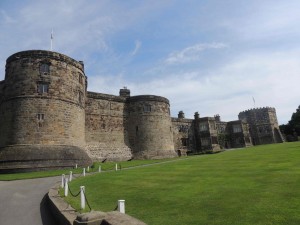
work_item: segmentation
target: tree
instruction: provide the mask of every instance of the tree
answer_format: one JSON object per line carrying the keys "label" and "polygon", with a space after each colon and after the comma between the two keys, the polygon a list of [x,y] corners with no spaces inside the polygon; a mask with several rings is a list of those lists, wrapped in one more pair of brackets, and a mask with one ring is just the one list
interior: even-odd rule
{"label": "tree", "polygon": [[290,126],[294,132],[296,132],[299,136],[300,134],[300,104],[296,110],[296,112],[292,114],[291,120],[289,121],[288,125],[290,125]]}
{"label": "tree", "polygon": [[298,141],[298,135],[300,135],[300,104],[294,113],[293,113],[290,121],[286,124],[280,125],[279,127],[281,131],[285,136],[287,141]]}

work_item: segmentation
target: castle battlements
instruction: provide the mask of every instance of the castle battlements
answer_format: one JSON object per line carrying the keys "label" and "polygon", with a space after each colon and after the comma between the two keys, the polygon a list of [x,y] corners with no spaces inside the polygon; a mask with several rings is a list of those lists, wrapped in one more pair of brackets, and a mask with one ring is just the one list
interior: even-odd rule
{"label": "castle battlements", "polygon": [[271,111],[275,111],[277,110],[273,107],[269,107],[268,106],[264,107],[252,108],[251,109],[245,110],[239,113],[244,113],[253,112],[256,111],[254,112],[259,111],[266,111],[267,110]]}

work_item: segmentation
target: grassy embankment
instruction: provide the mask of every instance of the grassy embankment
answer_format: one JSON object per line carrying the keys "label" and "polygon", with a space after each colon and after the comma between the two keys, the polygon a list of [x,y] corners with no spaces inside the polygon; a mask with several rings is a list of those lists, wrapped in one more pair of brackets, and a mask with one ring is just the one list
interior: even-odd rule
{"label": "grassy embankment", "polygon": [[[80,174],[83,172],[83,168],[73,169],[75,168],[70,168],[68,169],[57,170],[53,170],[34,172],[19,173],[5,174],[0,174],[0,181],[9,181],[14,180],[29,179],[40,178],[45,177],[60,176],[64,174],[68,175],[71,171],[75,174]],[[151,164],[159,162],[167,161],[172,160],[177,160],[175,159],[163,159],[161,160],[137,160],[121,162],[117,162],[119,170],[121,168],[120,167],[124,169],[125,168],[138,166],[147,164]],[[102,171],[104,171],[114,170],[116,162],[110,162],[100,163],[98,162],[93,164],[90,168],[89,173],[96,172],[98,171],[99,167],[100,164],[101,166]],[[86,169],[86,173],[88,173],[87,171]]]}
{"label": "grassy embankment", "polygon": [[[109,211],[114,209],[118,199],[126,199],[126,213],[142,220],[150,225],[169,224],[177,225],[191,224],[250,225],[285,225],[300,224],[300,187],[300,142],[259,146],[216,154],[189,157],[189,159],[162,164],[109,173],[103,173],[76,179],[70,183],[70,187],[73,192],[78,192],[79,186],[84,185],[86,189],[86,194],[91,206],[94,210]],[[68,196],[66,200],[79,210],[79,199]]]}

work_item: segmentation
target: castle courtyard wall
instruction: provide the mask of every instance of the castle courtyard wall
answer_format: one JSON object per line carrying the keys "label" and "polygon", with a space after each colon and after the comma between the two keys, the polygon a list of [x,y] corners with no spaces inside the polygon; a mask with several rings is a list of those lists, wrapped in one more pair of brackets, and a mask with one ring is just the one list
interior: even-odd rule
{"label": "castle courtyard wall", "polygon": [[118,96],[88,92],[88,96],[86,102],[86,111],[85,109],[86,118],[85,123],[86,149],[90,157],[94,160],[101,161],[105,160],[124,161],[132,158],[132,153],[128,141],[128,132],[126,127],[127,121],[126,102],[126,98]]}

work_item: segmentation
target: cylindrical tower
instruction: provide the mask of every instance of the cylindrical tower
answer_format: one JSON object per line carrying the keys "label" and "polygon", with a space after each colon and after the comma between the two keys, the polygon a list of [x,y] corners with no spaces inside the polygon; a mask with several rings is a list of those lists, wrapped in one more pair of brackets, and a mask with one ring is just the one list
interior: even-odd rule
{"label": "cylindrical tower", "polygon": [[33,170],[52,168],[70,167],[76,164],[85,165],[92,163],[84,150],[85,142],[85,112],[86,78],[84,71],[83,63],[62,54],[50,51],[32,50],[30,51],[25,51],[14,54],[7,59],[5,78],[2,90],[2,100],[0,104],[0,170],[4,171]]}
{"label": "cylindrical tower", "polygon": [[129,142],[135,159],[147,159],[168,158],[178,156],[175,152],[172,133],[170,112],[168,99],[162,97],[150,95],[143,95],[139,96],[135,96],[128,98],[128,130]]}

